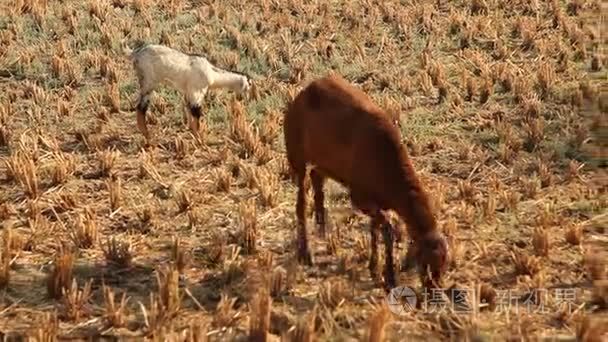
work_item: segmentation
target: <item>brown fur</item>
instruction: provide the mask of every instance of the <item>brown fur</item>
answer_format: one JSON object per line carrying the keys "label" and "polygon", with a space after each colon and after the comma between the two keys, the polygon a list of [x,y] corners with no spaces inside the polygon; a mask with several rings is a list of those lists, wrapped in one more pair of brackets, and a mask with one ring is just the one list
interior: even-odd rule
{"label": "brown fur", "polygon": [[[325,216],[323,184],[326,177],[336,180],[350,190],[353,206],[371,217],[371,238],[372,252],[369,265],[372,276],[376,277],[378,230],[382,230],[385,246],[385,282],[390,287],[396,286],[393,262],[393,230],[384,211],[393,209],[406,222],[412,245],[408,251],[408,257],[418,262],[422,282],[426,286],[439,281],[446,268],[447,244],[444,238],[438,231],[428,198],[409,160],[405,147],[401,144],[399,132],[387,114],[373,102],[371,98],[338,75],[329,75],[311,82],[289,105],[285,115],[284,129],[287,158],[299,188],[296,207],[298,222],[298,261],[312,264],[307,242],[305,218],[305,183],[307,164],[312,166],[310,174],[315,200],[315,216],[321,235],[325,230]],[[430,268],[430,278],[426,267]]]}

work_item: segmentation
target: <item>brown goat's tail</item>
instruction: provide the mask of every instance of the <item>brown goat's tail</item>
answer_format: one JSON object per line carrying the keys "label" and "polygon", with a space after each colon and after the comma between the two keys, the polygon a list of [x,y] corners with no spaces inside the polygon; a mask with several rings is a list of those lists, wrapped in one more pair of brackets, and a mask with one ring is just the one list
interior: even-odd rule
{"label": "brown goat's tail", "polygon": [[283,130],[285,147],[286,151],[287,169],[289,177],[292,183],[297,183],[297,168],[296,163],[294,159],[294,142],[295,134],[293,124],[290,118],[290,114],[294,108],[293,107],[293,100],[289,100],[283,112]]}
{"label": "brown goat's tail", "polygon": [[289,142],[288,143],[289,136],[287,130],[288,125],[287,121],[288,112],[289,114],[290,102],[283,112],[283,126],[284,140],[286,151],[285,157],[287,166],[287,170],[288,178],[292,183],[296,183],[296,174],[294,166],[290,156],[288,148]]}

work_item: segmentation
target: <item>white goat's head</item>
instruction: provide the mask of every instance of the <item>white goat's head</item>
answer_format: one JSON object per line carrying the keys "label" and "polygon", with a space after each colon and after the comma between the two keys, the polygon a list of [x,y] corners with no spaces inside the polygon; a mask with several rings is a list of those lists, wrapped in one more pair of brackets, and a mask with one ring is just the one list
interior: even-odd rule
{"label": "white goat's head", "polygon": [[242,74],[241,82],[238,85],[237,89],[235,89],[235,91],[240,100],[241,99],[247,99],[247,100],[251,97],[251,93],[253,88],[253,80],[248,75],[244,74]]}

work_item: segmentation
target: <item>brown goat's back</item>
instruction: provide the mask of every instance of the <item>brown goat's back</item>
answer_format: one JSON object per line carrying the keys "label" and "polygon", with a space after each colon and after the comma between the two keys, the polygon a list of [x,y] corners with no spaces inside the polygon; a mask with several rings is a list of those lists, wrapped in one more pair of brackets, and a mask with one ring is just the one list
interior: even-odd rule
{"label": "brown goat's back", "polygon": [[301,170],[307,164],[312,164],[329,177],[358,192],[362,192],[367,196],[371,196],[383,206],[394,204],[390,196],[395,187],[399,188],[404,175],[403,163],[407,157],[399,140],[400,135],[389,116],[375,104],[368,95],[339,76],[331,75],[313,81],[303,90],[298,95],[290,105],[285,116],[285,140],[288,160],[293,170]]}

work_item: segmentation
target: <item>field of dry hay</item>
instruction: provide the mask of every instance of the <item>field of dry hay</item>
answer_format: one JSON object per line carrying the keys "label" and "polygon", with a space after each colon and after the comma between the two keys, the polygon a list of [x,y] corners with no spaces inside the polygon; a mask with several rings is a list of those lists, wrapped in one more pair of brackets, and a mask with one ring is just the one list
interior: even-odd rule
{"label": "field of dry hay", "polygon": [[[233,340],[245,337],[296,340],[395,340],[512,340],[556,336],[597,342],[606,328],[608,238],[606,233],[607,97],[605,5],[600,0],[536,1],[473,0],[469,1],[219,1],[99,0],[77,1],[16,0],[3,2],[0,18],[0,206],[3,236],[0,269],[0,335],[50,341],[54,338],[129,337],[162,340]],[[294,263],[295,189],[287,174],[282,135],[282,108],[310,80],[334,70],[370,93],[388,112],[400,114],[403,139],[422,178],[431,193],[441,227],[449,237],[452,259],[444,287],[475,289],[482,304],[467,312],[436,306],[394,314],[388,309],[381,286],[371,282],[367,268],[368,218],[352,211],[345,190],[331,181],[326,187],[332,232],[325,242],[313,236],[314,267],[302,267]],[[138,85],[130,61],[121,53],[120,42],[125,36],[130,45],[138,39],[208,56],[216,65],[254,75],[257,86],[255,99],[238,103],[229,91],[212,92],[205,103],[203,137],[198,143],[188,131],[181,95],[166,87],[154,95],[149,117],[156,146],[146,150],[135,124],[134,102]],[[400,284],[422,290],[414,273],[400,273]],[[404,243],[395,251],[405,256]]]}

